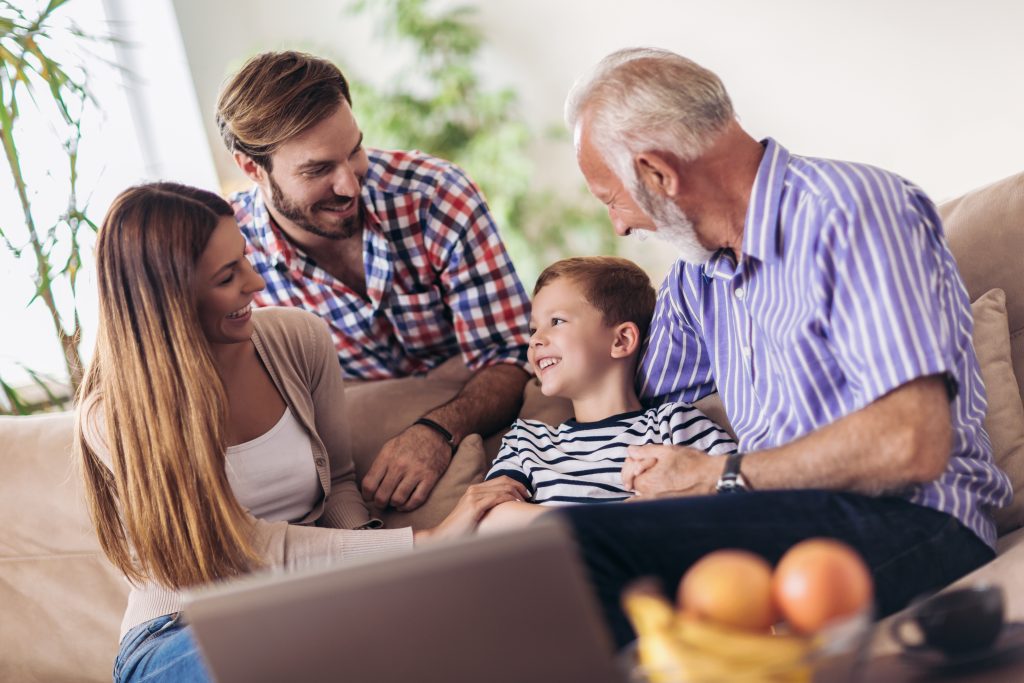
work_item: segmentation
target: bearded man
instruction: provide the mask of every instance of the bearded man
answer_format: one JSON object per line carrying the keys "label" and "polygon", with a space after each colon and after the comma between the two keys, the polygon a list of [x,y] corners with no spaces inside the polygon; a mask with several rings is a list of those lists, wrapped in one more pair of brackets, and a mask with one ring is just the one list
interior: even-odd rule
{"label": "bearded man", "polygon": [[[422,153],[368,149],[355,117],[348,83],[339,68],[326,60],[296,52],[270,52],[251,58],[223,87],[217,105],[217,124],[237,165],[255,185],[230,197],[247,244],[246,254],[268,286],[256,298],[257,305],[300,306],[319,314],[333,332],[342,374],[349,380],[377,380],[422,375],[461,355],[468,379],[453,400],[434,408],[385,443],[362,478],[363,495],[382,509],[414,510],[424,502],[451,461],[462,438],[472,433],[488,435],[510,424],[519,410],[526,381],[529,303],[482,195],[472,181],[454,164]],[[352,429],[375,430],[376,424],[360,424]]]}
{"label": "bearded man", "polygon": [[990,441],[984,430],[985,392],[971,339],[972,319],[969,301],[932,202],[918,187],[894,174],[870,166],[793,155],[774,139],[755,140],[739,126],[727,91],[715,74],[683,57],[664,50],[630,49],[607,56],[567,97],[566,119],[574,134],[579,166],[593,194],[606,205],[618,235],[647,230],[677,248],[680,258],[662,287],[638,375],[638,394],[649,404],[672,400],[695,401],[718,391],[741,448],[736,455],[717,457],[681,446],[634,446],[622,472],[625,485],[655,501],[565,509],[619,644],[633,637],[619,606],[622,588],[638,576],[655,575],[670,589],[695,560],[717,548],[745,548],[775,563],[790,546],[809,537],[833,537],[854,546],[873,574],[879,615],[892,612],[920,593],[937,589],[994,557],[996,530],[990,511],[1008,504],[1012,494],[1008,478],[993,462]]}

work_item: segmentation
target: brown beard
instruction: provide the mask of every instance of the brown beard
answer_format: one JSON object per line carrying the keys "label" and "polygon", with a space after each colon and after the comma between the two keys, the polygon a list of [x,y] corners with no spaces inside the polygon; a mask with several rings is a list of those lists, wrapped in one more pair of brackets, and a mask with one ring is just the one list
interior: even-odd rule
{"label": "brown beard", "polygon": [[[333,240],[342,240],[352,237],[361,230],[363,223],[363,207],[360,197],[354,200],[359,203],[356,213],[352,216],[345,218],[332,229],[325,229],[313,221],[312,215],[316,205],[307,209],[301,207],[287,196],[273,178],[272,174],[268,174],[271,191],[271,199],[274,206],[281,215],[291,221],[303,230],[320,237]],[[338,202],[346,202],[352,198],[336,196]]]}

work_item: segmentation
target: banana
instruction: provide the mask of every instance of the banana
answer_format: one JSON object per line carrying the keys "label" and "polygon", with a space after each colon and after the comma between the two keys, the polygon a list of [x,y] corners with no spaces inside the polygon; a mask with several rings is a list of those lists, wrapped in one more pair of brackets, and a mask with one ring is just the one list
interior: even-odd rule
{"label": "banana", "polygon": [[675,619],[675,608],[652,584],[642,583],[631,586],[624,591],[622,601],[624,610],[638,636],[637,646],[639,662],[651,683],[669,683],[674,680],[683,663],[683,651],[676,639],[673,630]]}
{"label": "banana", "polygon": [[680,642],[688,648],[731,662],[749,664],[770,668],[780,668],[805,662],[814,644],[810,639],[794,635],[772,635],[747,632],[720,626],[682,614],[675,621],[675,633]]}
{"label": "banana", "polygon": [[648,633],[671,631],[676,617],[675,607],[652,585],[647,583],[638,583],[629,587],[623,592],[622,601],[624,610],[638,636],[642,637]]}
{"label": "banana", "polygon": [[807,660],[813,646],[811,639],[793,635],[772,635],[741,631],[703,621],[690,614],[681,614],[651,583],[630,586],[623,594],[623,607],[638,636],[637,651],[641,668],[649,683],[705,682],[712,683],[768,681],[775,683],[811,683],[812,673]]}
{"label": "banana", "polygon": [[692,676],[687,675],[690,671],[686,653],[670,631],[658,631],[639,637],[637,652],[640,666],[645,675],[645,680],[651,683],[675,683],[691,680]]}

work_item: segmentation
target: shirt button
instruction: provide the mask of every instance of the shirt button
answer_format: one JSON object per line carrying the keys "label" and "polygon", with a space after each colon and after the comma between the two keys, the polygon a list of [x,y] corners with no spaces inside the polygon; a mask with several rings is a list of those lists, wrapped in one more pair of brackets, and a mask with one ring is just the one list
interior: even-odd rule
{"label": "shirt button", "polygon": [[751,352],[749,348],[744,347],[740,350],[742,351],[742,355],[746,358],[750,358],[751,354]]}
{"label": "shirt button", "polygon": [[740,300],[743,300],[745,296],[745,290],[741,287],[737,287],[734,293],[736,298]]}
{"label": "shirt button", "polygon": [[325,459],[322,457],[317,457],[315,460],[316,465],[321,467],[325,465],[326,463]]}

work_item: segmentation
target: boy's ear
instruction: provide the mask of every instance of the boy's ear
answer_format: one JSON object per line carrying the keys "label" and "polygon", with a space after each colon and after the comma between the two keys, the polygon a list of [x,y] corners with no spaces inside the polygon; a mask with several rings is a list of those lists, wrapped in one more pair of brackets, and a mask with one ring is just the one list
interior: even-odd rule
{"label": "boy's ear", "polygon": [[634,159],[639,179],[643,182],[650,192],[667,197],[675,197],[679,188],[679,175],[669,156],[657,151],[647,151],[637,154]]}
{"label": "boy's ear", "polygon": [[262,182],[266,174],[265,169],[254,161],[251,157],[243,152],[235,151],[233,154],[234,161],[241,171],[252,181],[258,183]]}
{"label": "boy's ear", "polygon": [[611,358],[627,358],[636,353],[639,348],[641,341],[638,326],[632,322],[625,322],[618,325],[614,328],[614,337],[611,352]]}

